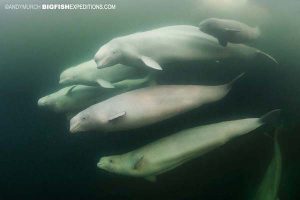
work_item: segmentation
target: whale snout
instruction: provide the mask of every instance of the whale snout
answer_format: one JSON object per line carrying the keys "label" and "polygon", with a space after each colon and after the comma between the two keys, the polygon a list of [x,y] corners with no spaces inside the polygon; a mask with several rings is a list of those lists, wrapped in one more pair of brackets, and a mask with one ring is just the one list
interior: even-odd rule
{"label": "whale snout", "polygon": [[59,84],[63,84],[65,81],[65,79],[60,79],[59,82]]}
{"label": "whale snout", "polygon": [[96,62],[97,66],[97,69],[103,68],[103,64],[102,66],[101,62]]}
{"label": "whale snout", "polygon": [[108,59],[102,59],[96,58],[94,59],[97,67],[99,69],[103,68],[108,67]]}
{"label": "whale snout", "polygon": [[206,23],[204,22],[200,22],[198,26],[199,30],[205,33],[208,31],[208,28]]}
{"label": "whale snout", "polygon": [[98,69],[101,68],[102,68],[103,62],[102,64],[103,58],[103,56],[101,52],[101,49],[95,54],[94,59],[94,60]]}
{"label": "whale snout", "polygon": [[198,28],[201,30],[202,27],[203,29],[204,24],[205,23],[201,22],[198,24]]}
{"label": "whale snout", "polygon": [[76,116],[74,117],[70,120],[70,126],[69,130],[71,133],[75,133],[80,132],[80,120],[78,120],[78,119]]}
{"label": "whale snout", "polygon": [[104,166],[102,162],[100,160],[97,164],[97,167],[101,169],[103,169],[103,165]]}
{"label": "whale snout", "polygon": [[73,78],[74,80],[74,75],[67,75],[69,76],[65,75],[61,75],[59,80],[59,84],[67,84],[71,82],[72,82]]}
{"label": "whale snout", "polygon": [[97,167],[101,169],[103,169],[107,168],[107,159],[109,158],[105,157],[101,157],[97,164]]}
{"label": "whale snout", "polygon": [[47,102],[46,99],[47,98],[42,97],[44,98],[40,98],[38,101],[38,106],[43,107],[41,106],[45,106]]}
{"label": "whale snout", "polygon": [[108,67],[117,64],[118,56],[114,53],[113,53],[105,48],[101,48],[96,54],[95,53],[94,60],[98,69]]}

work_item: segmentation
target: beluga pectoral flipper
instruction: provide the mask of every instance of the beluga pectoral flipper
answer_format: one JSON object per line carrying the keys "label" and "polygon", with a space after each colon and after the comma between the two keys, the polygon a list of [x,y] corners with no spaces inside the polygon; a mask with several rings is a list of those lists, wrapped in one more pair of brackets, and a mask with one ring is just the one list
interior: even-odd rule
{"label": "beluga pectoral flipper", "polygon": [[162,70],[162,68],[159,63],[156,62],[156,61],[149,57],[145,56],[141,56],[141,59],[145,65],[151,68],[158,70]]}
{"label": "beluga pectoral flipper", "polygon": [[272,61],[273,63],[278,64],[279,64],[277,60],[270,55],[260,50],[257,50],[256,53],[257,53],[259,57],[263,57],[267,59]]}
{"label": "beluga pectoral flipper", "polygon": [[103,79],[98,78],[96,81],[99,85],[100,86],[104,88],[114,88],[114,85],[108,81],[107,81]]}

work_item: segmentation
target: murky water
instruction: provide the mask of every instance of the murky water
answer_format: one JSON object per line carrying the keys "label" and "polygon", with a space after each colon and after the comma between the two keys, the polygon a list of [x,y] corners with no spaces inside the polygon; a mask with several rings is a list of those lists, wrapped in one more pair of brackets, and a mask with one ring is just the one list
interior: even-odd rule
{"label": "murky water", "polygon": [[[87,3],[116,3],[116,10],[96,10],[92,11],[80,10],[65,11],[59,10],[6,10],[2,7],[7,3],[40,3],[40,1],[19,1],[0,1],[0,113],[1,124],[0,145],[0,199],[14,199],[18,198],[35,199],[203,199],[251,199],[265,176],[275,152],[274,147],[273,129],[269,127],[259,129],[248,135],[234,140],[222,147],[166,173],[159,176],[156,184],[140,179],[112,174],[99,169],[95,166],[101,156],[124,153],[165,136],[187,128],[227,120],[249,117],[256,117],[276,108],[282,109],[282,119],[276,126],[282,127],[278,138],[281,155],[281,176],[277,197],[283,200],[292,200],[299,199],[298,187],[300,183],[299,141],[300,79],[300,50],[300,2],[293,0],[284,1],[274,0],[255,1],[237,0],[210,1],[206,0],[151,0],[90,1]],[[37,99],[59,89],[59,74],[66,68],[92,59],[99,47],[115,37],[132,33],[170,25],[186,24],[197,26],[200,21],[209,17],[228,18],[238,20],[261,29],[262,34],[260,38],[250,45],[268,53],[278,60],[279,66],[263,60],[257,60],[244,62],[232,60],[221,63],[207,63],[195,71],[194,63],[185,63],[186,67],[180,66],[165,70],[158,77],[159,84],[220,84],[228,81],[241,72],[246,72],[246,76],[236,84],[228,96],[219,102],[211,104],[157,124],[130,131],[111,133],[92,132],[70,135],[69,130],[69,122],[65,116],[37,108]],[[270,187],[276,181],[270,180]],[[267,131],[271,136],[265,136]],[[84,1],[71,1],[79,3]]]}

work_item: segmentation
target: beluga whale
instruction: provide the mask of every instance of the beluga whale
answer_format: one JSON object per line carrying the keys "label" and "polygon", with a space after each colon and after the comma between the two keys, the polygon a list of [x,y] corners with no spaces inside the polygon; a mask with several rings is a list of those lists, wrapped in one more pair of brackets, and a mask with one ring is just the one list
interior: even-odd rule
{"label": "beluga whale", "polygon": [[273,141],[274,143],[273,157],[269,164],[263,177],[254,194],[251,199],[252,200],[279,200],[278,194],[280,186],[281,179],[282,173],[282,155],[280,145],[278,139],[279,134],[281,134],[282,128],[278,128],[275,132]]}
{"label": "beluga whale", "polygon": [[77,112],[90,106],[98,102],[104,98],[105,98],[102,90],[98,87],[93,86],[77,85],[72,85],[63,88],[55,92],[50,94],[43,97],[38,100],[38,106],[55,112],[58,113],[72,113]]}
{"label": "beluga whale", "polygon": [[241,74],[230,82],[226,84],[214,86],[190,85],[160,85],[134,90],[118,95],[96,104],[80,112],[70,120],[70,132],[72,133],[96,130],[106,132],[119,131],[133,129],[156,123],[167,119],[188,111],[206,104],[220,100],[228,94],[232,87],[233,83],[239,79],[244,74]]}
{"label": "beluga whale", "polygon": [[260,35],[260,31],[258,27],[251,27],[245,24],[238,21],[226,19],[210,18],[204,20],[199,24],[199,28],[201,31],[213,36],[218,39],[220,45],[226,47],[228,42],[235,43],[249,43],[257,39]]}
{"label": "beluga whale", "polygon": [[201,126],[185,130],[179,132],[153,142],[130,152],[119,155],[105,156],[100,159],[97,165],[100,168],[109,172],[130,176],[144,178],[150,181],[156,181],[156,176],[173,169],[191,160],[201,156],[215,149],[220,147],[235,138],[245,135],[262,126],[269,123],[272,124],[276,123],[277,119],[279,118],[280,110],[274,110],[259,118],[249,118],[222,122]]}
{"label": "beluga whale", "polygon": [[169,26],[148,31],[136,33],[115,38],[102,46],[97,52],[94,57],[96,63],[98,68],[103,68],[112,66],[116,64],[121,64],[136,67],[149,67],[158,70],[162,70],[164,66],[171,63],[193,61],[219,61],[223,59],[228,59],[232,58],[236,59],[251,60],[260,57],[264,57],[273,62],[278,63],[273,57],[262,51],[242,44],[229,44],[227,48],[220,46],[216,38],[201,31],[200,32],[198,27],[187,25],[177,25],[175,26]]}
{"label": "beluga whale", "polygon": [[153,79],[151,73],[145,77],[137,79],[133,79],[123,80],[112,84],[113,88],[110,89],[97,86],[77,85],[73,85],[65,87],[55,92],[50,94],[43,97],[38,100],[38,106],[58,113],[67,113],[68,116],[75,115],[71,113],[76,113],[94,104],[109,98],[118,94],[139,88],[151,86],[155,85],[157,83]]}
{"label": "beluga whale", "polygon": [[59,83],[63,85],[82,85],[95,86],[99,86],[103,88],[115,88],[114,83],[122,81],[131,80],[136,80],[142,79],[148,75],[149,73],[145,70],[130,67],[119,64],[112,66],[112,67],[99,70],[98,71],[97,66],[94,60],[89,60],[78,65],[68,68],[61,73]]}

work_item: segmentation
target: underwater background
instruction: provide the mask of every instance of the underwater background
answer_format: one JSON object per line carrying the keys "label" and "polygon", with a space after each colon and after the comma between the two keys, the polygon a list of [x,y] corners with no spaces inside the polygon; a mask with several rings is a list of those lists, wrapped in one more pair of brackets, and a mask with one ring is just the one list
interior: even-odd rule
{"label": "underwater background", "polygon": [[[120,200],[143,199],[190,199],[221,200],[248,199],[254,189],[260,182],[273,156],[273,141],[259,130],[237,139],[214,151],[160,176],[155,184],[141,179],[111,174],[97,168],[96,164],[101,156],[127,152],[169,134],[191,127],[226,120],[250,117],[257,117],[273,109],[282,108],[282,119],[278,126],[282,126],[284,131],[278,136],[282,154],[282,175],[278,196],[281,200],[300,200],[299,188],[300,184],[300,60],[300,1],[294,0],[220,0],[161,0],[77,1],[46,1],[53,3],[114,3],[118,7],[114,10],[71,10],[67,11],[55,10],[3,10],[4,3],[38,3],[42,1],[0,1],[0,185],[0,199],[116,199]],[[159,77],[159,84],[220,84],[228,81],[241,72],[247,72],[246,76],[236,84],[228,96],[221,101],[151,126],[130,131],[111,133],[90,132],[73,135],[69,133],[69,123],[64,116],[42,110],[37,107],[37,99],[59,88],[58,82],[60,73],[66,68],[83,62],[92,58],[99,47],[111,39],[118,36],[169,25],[188,24],[197,26],[200,21],[209,17],[214,17],[235,19],[260,28],[262,35],[256,42],[250,45],[269,53],[279,62],[278,66],[262,60],[247,62],[229,61],[219,64],[206,64],[212,66],[198,69],[197,74],[192,67],[166,69]]]}

